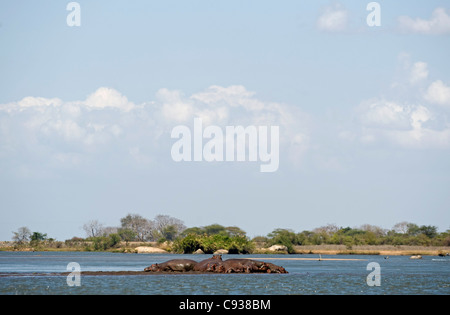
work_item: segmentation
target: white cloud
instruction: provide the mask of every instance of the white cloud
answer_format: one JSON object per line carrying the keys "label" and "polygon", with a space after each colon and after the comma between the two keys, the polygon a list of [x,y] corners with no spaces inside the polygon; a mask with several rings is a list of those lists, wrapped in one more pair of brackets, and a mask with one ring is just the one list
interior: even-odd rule
{"label": "white cloud", "polygon": [[348,131],[340,138],[349,142],[355,138],[346,135],[355,135],[363,144],[393,144],[403,148],[426,149],[430,148],[445,149],[450,149],[450,126],[448,122],[447,112],[438,107],[432,106],[428,103],[436,103],[442,105],[450,105],[450,88],[440,80],[433,82],[425,92],[423,88],[428,84],[428,66],[426,62],[419,62],[411,63],[409,54],[400,54],[399,61],[401,68],[401,82],[392,86],[392,98],[374,98],[363,101],[356,109],[357,116],[359,117],[360,131],[351,133]]}
{"label": "white cloud", "polygon": [[87,107],[94,109],[113,108],[119,109],[121,110],[128,111],[134,108],[134,104],[128,101],[127,97],[122,95],[117,91],[113,89],[105,87],[102,87],[90,95],[88,97],[84,103]]}
{"label": "white cloud", "polygon": [[316,24],[318,29],[324,31],[334,32],[338,32],[346,30],[348,25],[349,15],[348,11],[340,5],[336,4],[337,5],[328,6],[324,8],[323,13],[319,17]]}
{"label": "white cloud", "polygon": [[437,80],[430,85],[425,94],[424,97],[428,102],[437,104],[445,106],[450,106],[450,87],[445,85],[441,80]]}
{"label": "white cloud", "polygon": [[428,108],[422,105],[409,105],[391,101],[381,100],[370,100],[362,103],[358,108],[362,129],[360,139],[362,143],[375,143],[378,141],[387,141],[393,144],[406,148],[422,149],[435,148],[445,149],[450,147],[450,126],[445,126],[437,127],[434,123],[436,119],[436,115]]}
{"label": "white cloud", "polygon": [[236,85],[234,86],[225,87],[217,86],[211,86],[205,91],[197,93],[191,96],[191,100],[192,99],[211,106],[218,106],[226,104],[227,106],[236,107],[241,107],[247,110],[252,111],[263,110],[265,107],[264,103],[255,98],[254,97],[255,93],[253,92],[247,91],[245,87],[240,85]]}
{"label": "white cloud", "polygon": [[412,85],[417,90],[422,87],[423,83],[424,85],[428,79],[429,75],[428,64],[422,61],[412,62],[410,54],[402,52],[398,56],[398,63],[396,76],[391,85],[392,88],[397,89],[403,88],[406,89],[410,89]]}
{"label": "white cloud", "polygon": [[427,63],[423,62],[417,62],[413,64],[410,74],[410,82],[411,84],[415,84],[427,79],[428,78],[428,74]]}
{"label": "white cloud", "polygon": [[[15,167],[30,170],[40,167],[44,164],[67,168],[94,163],[104,164],[105,160],[115,159],[119,163],[140,164],[144,167],[154,166],[156,161],[166,161],[172,142],[170,131],[178,124],[192,125],[194,117],[202,117],[204,125],[212,124],[224,127],[230,125],[280,125],[280,150],[285,150],[292,159],[298,160],[308,150],[308,117],[295,106],[259,100],[254,92],[248,91],[244,86],[212,86],[202,91],[185,97],[180,91],[161,89],[157,92],[155,100],[136,105],[118,91],[103,86],[82,100],[68,102],[55,98],[27,97],[20,101],[0,105],[0,159],[20,164]],[[6,168],[0,166],[0,172]]]}
{"label": "white cloud", "polygon": [[194,110],[192,103],[185,99],[180,91],[172,91],[164,88],[157,91],[157,98],[160,103],[160,109],[162,116],[165,121],[179,123],[183,123],[188,121],[193,118]]}
{"label": "white cloud", "polygon": [[61,106],[62,102],[60,99],[56,98],[32,97],[30,96],[22,99],[22,100],[5,104],[0,104],[0,110],[10,112],[17,111],[21,111],[29,109],[33,109],[39,111],[43,111],[47,108],[52,107],[57,107]]}
{"label": "white cloud", "polygon": [[359,109],[361,121],[367,126],[372,126],[376,127],[383,126],[383,128],[392,129],[405,129],[409,127],[409,116],[412,109],[408,106],[403,106],[395,102],[382,99],[374,99],[363,102],[360,106]]}
{"label": "white cloud", "polygon": [[450,34],[450,17],[444,8],[436,8],[433,12],[431,17],[428,21],[420,18],[416,18],[414,19],[408,16],[399,16],[398,21],[399,27],[401,31],[409,33],[430,34],[434,34],[438,35],[443,34]]}

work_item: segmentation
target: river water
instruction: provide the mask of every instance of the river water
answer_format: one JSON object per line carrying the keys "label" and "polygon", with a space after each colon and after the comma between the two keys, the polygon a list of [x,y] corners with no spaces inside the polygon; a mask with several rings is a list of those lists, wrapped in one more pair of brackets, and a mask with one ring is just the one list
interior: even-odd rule
{"label": "river water", "polygon": [[[211,257],[207,255],[136,254],[85,252],[0,252],[0,295],[26,294],[31,295],[125,294],[204,295],[220,294],[245,295],[290,295],[295,294],[318,295],[362,294],[367,295],[450,295],[450,257],[425,256],[419,260],[413,260],[405,256],[392,256],[386,259],[382,256],[360,256],[356,255],[322,256],[322,258],[357,259],[362,260],[296,260],[291,258],[318,258],[318,255],[223,255],[223,259],[236,258],[262,258],[266,261],[285,267],[289,274],[195,274],[157,275],[95,276],[83,275],[83,271],[141,271],[146,267],[154,263],[159,263],[172,259],[185,258],[199,261]],[[66,268],[73,262],[77,263],[80,267],[79,285],[69,286],[66,275],[46,275],[46,273],[61,273],[75,270]],[[374,263],[380,268],[368,268],[368,263]],[[379,283],[375,282],[374,272],[379,274]],[[270,260],[270,258],[285,259],[290,260]],[[41,273],[37,277],[30,273]]]}

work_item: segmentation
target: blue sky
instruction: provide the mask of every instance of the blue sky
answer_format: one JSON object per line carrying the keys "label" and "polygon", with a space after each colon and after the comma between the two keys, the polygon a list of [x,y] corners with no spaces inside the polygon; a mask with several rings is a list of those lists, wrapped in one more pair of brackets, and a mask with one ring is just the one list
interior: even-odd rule
{"label": "blue sky", "polygon": [[[68,1],[1,1],[0,11],[0,239],[9,240],[18,227],[25,226],[60,240],[83,235],[82,225],[93,218],[113,227],[128,213],[138,213],[150,219],[161,213],[180,218],[188,226],[200,226],[214,223],[239,226],[251,235],[265,235],[277,227],[301,231],[329,224],[355,227],[366,223],[388,228],[401,221],[437,226],[442,232],[449,228],[450,88],[450,7],[447,1],[378,1],[381,8],[381,27],[369,27],[366,22],[368,1],[137,1],[80,1],[81,26],[69,27],[66,22]],[[280,125],[280,167],[276,173],[259,173],[259,163],[175,163],[170,156],[172,127],[181,124],[192,125],[195,116],[217,126],[271,124]]]}

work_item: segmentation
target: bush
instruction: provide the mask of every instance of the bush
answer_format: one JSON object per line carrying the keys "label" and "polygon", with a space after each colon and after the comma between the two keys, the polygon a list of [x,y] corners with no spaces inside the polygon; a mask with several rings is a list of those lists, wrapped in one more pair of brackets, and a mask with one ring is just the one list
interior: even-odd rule
{"label": "bush", "polygon": [[200,248],[200,244],[199,237],[198,235],[190,234],[186,236],[186,237],[175,240],[174,244],[173,245],[173,251],[177,252],[178,253],[190,254],[194,252]]}
{"label": "bush", "polygon": [[173,250],[178,253],[192,253],[199,249],[201,249],[204,253],[211,254],[220,249],[224,249],[228,250],[230,254],[244,254],[252,252],[254,245],[244,236],[230,236],[222,234],[208,235],[204,234],[204,235],[189,234],[183,238],[176,239],[173,246]]}
{"label": "bush", "polygon": [[88,239],[93,242],[92,243],[92,250],[97,251],[104,251],[112,248],[117,247],[118,244],[120,244],[121,238],[118,234],[114,233],[115,234],[111,234],[108,236],[104,236],[92,237]]}
{"label": "bush", "polygon": [[294,245],[298,245],[298,240],[297,236],[293,231],[284,229],[277,229],[268,235],[270,237],[268,241],[268,246],[277,245],[284,245],[287,249],[289,254],[294,252]]}

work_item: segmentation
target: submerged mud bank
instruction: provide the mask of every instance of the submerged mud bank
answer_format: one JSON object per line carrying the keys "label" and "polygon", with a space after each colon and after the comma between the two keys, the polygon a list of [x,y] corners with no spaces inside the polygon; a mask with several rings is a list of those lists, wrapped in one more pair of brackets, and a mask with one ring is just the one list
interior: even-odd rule
{"label": "submerged mud bank", "polygon": [[[80,276],[141,276],[164,275],[178,275],[193,274],[191,275],[200,274],[211,274],[211,272],[194,271],[182,272],[156,272],[134,271],[84,271],[80,272]],[[44,273],[40,272],[38,273],[0,273],[0,278],[5,277],[53,277],[55,276],[66,277],[72,274],[69,272],[59,272]]]}

